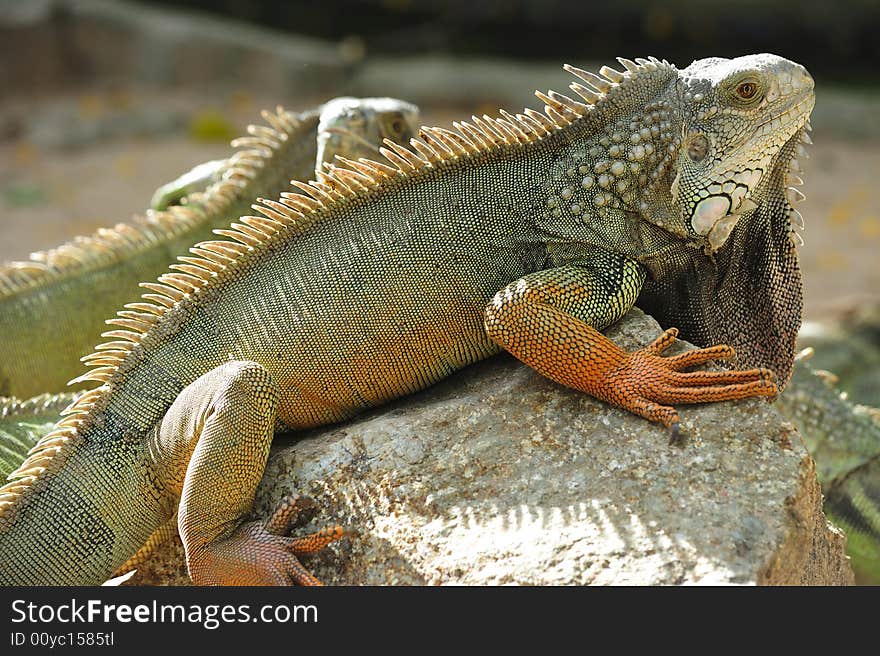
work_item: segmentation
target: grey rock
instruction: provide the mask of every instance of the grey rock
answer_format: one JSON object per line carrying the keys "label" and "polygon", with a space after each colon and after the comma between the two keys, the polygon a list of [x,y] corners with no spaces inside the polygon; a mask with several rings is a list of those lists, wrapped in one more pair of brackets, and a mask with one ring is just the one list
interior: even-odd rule
{"label": "grey rock", "polygon": [[[502,356],[469,368],[428,390],[344,424],[323,428],[294,438],[278,437],[258,493],[254,516],[265,517],[280,498],[293,491],[310,494],[323,508],[309,528],[338,523],[359,529],[360,536],[342,542],[306,561],[318,577],[332,584],[851,584],[853,574],[844,553],[845,537],[825,520],[813,461],[793,425],[764,400],[752,400],[681,408],[685,446],[669,446],[667,430],[572,390],[558,386],[509,357]],[[179,545],[167,545],[133,577],[132,583],[187,583]],[[635,309],[607,333],[627,349],[641,347],[660,333],[656,322]]]}

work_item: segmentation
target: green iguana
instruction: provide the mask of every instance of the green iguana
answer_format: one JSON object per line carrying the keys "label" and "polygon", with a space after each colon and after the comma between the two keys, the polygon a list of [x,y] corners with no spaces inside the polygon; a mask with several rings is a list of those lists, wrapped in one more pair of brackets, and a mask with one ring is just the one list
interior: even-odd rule
{"label": "green iguana", "polygon": [[[305,179],[315,176],[315,168],[341,152],[353,157],[376,156],[383,137],[404,144],[417,131],[418,108],[404,101],[388,98],[339,98],[321,107],[297,115],[278,108],[275,113],[262,113],[269,126],[249,126],[249,136],[232,141],[239,150],[220,166],[203,165],[194,171],[211,169],[212,176],[191,172],[160,189],[153,200],[166,208],[135,219],[133,225],[119,224],[111,229],[102,229],[88,237],[80,237],[53,250],[32,254],[30,260],[0,265],[0,396],[26,397],[60,390],[83,369],[80,358],[88,353],[105,325],[104,320],[128,302],[139,300],[139,282],[155,279],[186,249],[247,211],[257,196],[274,196],[287,187],[290,178]],[[186,205],[167,206],[186,195]]]}
{"label": "green iguana", "polygon": [[34,447],[40,437],[48,433],[58,421],[62,411],[76,399],[77,393],[68,393],[50,394],[46,393],[26,400],[12,398],[0,397],[0,480],[3,480],[24,461],[30,449]]}
{"label": "green iguana", "polygon": [[[362,156],[371,157],[378,155],[381,142],[385,137],[404,144],[416,134],[419,112],[417,107],[399,99],[387,98],[367,98],[339,97],[324,103],[319,109],[316,146],[317,160],[314,171],[317,176],[323,173],[323,162],[332,163],[337,154],[353,158]],[[207,161],[156,190],[150,204],[151,209],[159,211],[181,203],[188,196],[201,192],[222,181],[224,173],[237,163],[233,159]],[[307,168],[299,167],[289,175],[298,179],[306,179],[310,176]],[[308,140],[315,136],[313,130],[305,133],[303,139]],[[305,165],[312,163],[306,158]],[[304,174],[295,175],[299,170]]]}
{"label": "green iguana", "polygon": [[830,520],[845,531],[847,538],[847,549],[858,584],[880,584],[880,410],[852,403],[833,386],[837,378],[825,371],[814,370],[807,361],[812,355],[812,349],[805,349],[796,359],[793,377],[785,393],[776,402],[778,410],[795,425],[816,462],[817,475],[825,497],[824,510]]}
{"label": "green iguana", "polygon": [[[193,255],[146,287],[145,299],[111,321],[118,326],[86,361],[95,368],[77,379],[101,384],[81,396],[0,491],[0,582],[28,584],[98,583],[108,578],[176,515],[190,574],[196,584],[317,583],[297,559],[346,534],[339,526],[294,539],[285,535],[302,507],[298,499],[286,499],[268,522],[245,522],[276,428],[299,429],[337,421],[419,389],[504,348],[551,378],[678,430],[678,413],[669,405],[775,395],[790,375],[801,304],[800,274],[793,236],[792,170],[814,102],[812,79],[802,66],[766,53],[733,59],[703,59],[682,70],[657,59],[620,60],[624,71],[603,67],[598,75],[567,66],[581,81],[570,86],[583,102],[554,92],[538,93],[546,109],[452,124],[456,129],[423,128],[409,149],[386,141],[385,162],[343,159],[320,179],[254,205],[257,212],[218,232],[229,239],[206,241],[190,249]],[[679,319],[688,338],[707,348],[663,358],[676,329],[639,351],[624,352],[599,332],[639,300],[664,320]],[[684,373],[682,368],[719,358],[750,370]]]}

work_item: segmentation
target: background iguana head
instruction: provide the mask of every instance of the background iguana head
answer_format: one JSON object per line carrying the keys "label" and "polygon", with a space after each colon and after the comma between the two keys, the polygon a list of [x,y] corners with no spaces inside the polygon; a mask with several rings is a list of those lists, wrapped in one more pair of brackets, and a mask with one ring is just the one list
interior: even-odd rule
{"label": "background iguana head", "polygon": [[355,161],[362,157],[374,159],[380,158],[379,147],[386,138],[403,145],[418,134],[420,115],[417,106],[395,98],[361,98],[339,97],[323,105],[318,131],[318,150],[317,161],[332,163],[337,153]]}
{"label": "background iguana head", "polygon": [[673,213],[686,240],[668,247],[662,257],[652,256],[655,265],[638,302],[665,326],[679,326],[683,337],[699,345],[726,343],[736,348],[738,367],[768,367],[775,371],[782,387],[790,377],[802,306],[802,284],[792,223],[800,224],[800,216],[790,204],[803,196],[790,185],[798,184],[796,155],[809,140],[805,132],[814,101],[813,80],[802,66],[773,55],[764,54],[732,59],[701,59],[682,71],[675,85],[675,105],[680,118],[678,151],[667,172]]}

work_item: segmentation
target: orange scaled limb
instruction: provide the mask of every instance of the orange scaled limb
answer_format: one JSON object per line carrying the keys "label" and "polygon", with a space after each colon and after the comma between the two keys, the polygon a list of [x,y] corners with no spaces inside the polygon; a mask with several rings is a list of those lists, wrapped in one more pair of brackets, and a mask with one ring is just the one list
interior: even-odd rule
{"label": "orange scaled limb", "polygon": [[[287,537],[291,530],[309,520],[315,513],[315,503],[310,497],[291,495],[283,500],[266,522],[252,522],[241,525],[229,540],[213,545],[214,554],[222,560],[222,566],[209,569],[224,572],[220,579],[199,582],[226,585],[285,585],[320,586],[324,584],[309,572],[300,561],[301,556],[318,552],[334,541],[351,536],[351,532],[338,525],[324,528],[301,537]],[[248,565],[255,561],[264,562],[270,569],[269,574],[263,566],[256,572]]]}
{"label": "orange scaled limb", "polygon": [[669,329],[647,347],[631,352],[622,349],[586,322],[546,302],[536,302],[525,293],[515,300],[508,295],[507,302],[490,304],[486,313],[486,329],[492,339],[521,360],[552,380],[587,393],[653,421],[661,423],[672,430],[672,442],[678,438],[679,414],[670,404],[712,402],[760,396],[772,397],[778,393],[773,372],[766,368],[712,372],[682,372],[684,368],[715,360],[726,360],[734,357],[734,349],[725,345],[692,350],[679,355],[662,357],[662,352],[676,341],[677,329]]}
{"label": "orange scaled limb", "polygon": [[598,391],[597,396],[651,420],[662,423],[672,430],[672,442],[678,438],[679,416],[672,403],[701,403],[742,399],[757,396],[773,397],[778,393],[774,372],[765,368],[744,370],[683,372],[684,368],[705,363],[712,360],[729,360],[735,356],[735,350],[726,344],[691,350],[675,356],[661,357],[662,352],[674,343],[679,331],[671,327],[648,346],[633,352],[624,351],[605,338],[607,342],[619,350],[622,355],[618,365],[611,370],[599,373],[606,389]]}

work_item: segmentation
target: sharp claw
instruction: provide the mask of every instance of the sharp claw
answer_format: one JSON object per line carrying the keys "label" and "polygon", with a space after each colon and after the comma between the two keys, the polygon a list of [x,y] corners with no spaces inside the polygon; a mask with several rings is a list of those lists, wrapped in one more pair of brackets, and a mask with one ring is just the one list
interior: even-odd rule
{"label": "sharp claw", "polygon": [[669,445],[677,445],[681,444],[680,423],[678,422],[673,422],[670,427],[670,436]]}
{"label": "sharp claw", "polygon": [[673,344],[678,335],[678,328],[670,328],[667,329],[647,347],[647,350],[652,353],[659,355]]}

